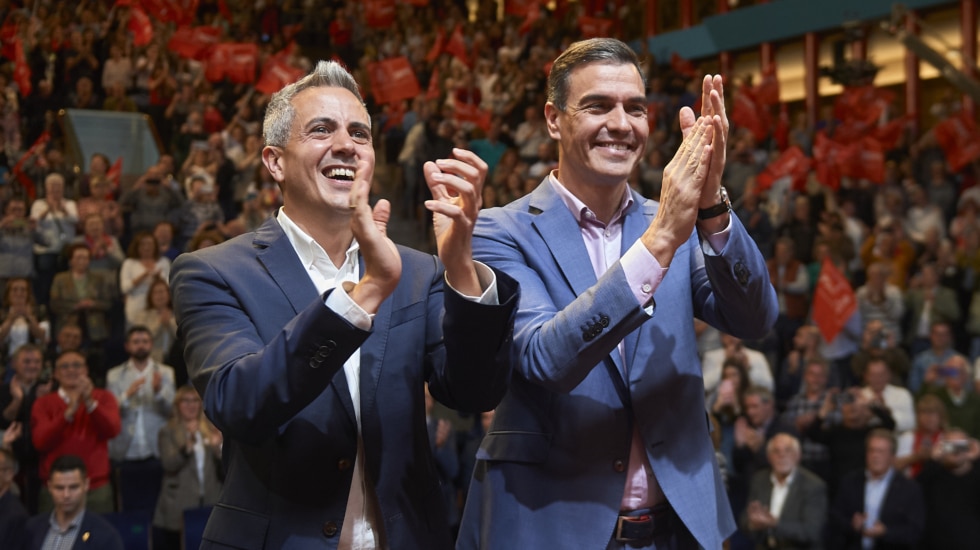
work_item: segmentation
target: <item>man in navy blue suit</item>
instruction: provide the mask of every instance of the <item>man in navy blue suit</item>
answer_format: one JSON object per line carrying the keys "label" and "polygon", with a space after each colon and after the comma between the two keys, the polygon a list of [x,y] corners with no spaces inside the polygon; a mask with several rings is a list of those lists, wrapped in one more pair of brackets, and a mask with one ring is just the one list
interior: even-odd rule
{"label": "man in navy blue suit", "polygon": [[54,460],[51,466],[47,486],[54,503],[54,510],[50,513],[39,514],[31,518],[25,526],[24,548],[30,550],[39,550],[43,548],[62,548],[104,550],[123,550],[122,540],[115,528],[98,514],[86,511],[85,507],[89,484],[85,462],[80,457],[73,455],[62,455]]}
{"label": "man in navy blue suit", "polygon": [[320,62],[311,74],[273,95],[264,120],[263,162],[283,192],[283,207],[257,231],[176,259],[172,272],[175,311],[191,380],[203,397],[206,414],[224,434],[223,463],[228,468],[223,491],[205,529],[203,548],[356,548],[443,549],[452,545],[425,422],[424,383],[436,399],[458,410],[475,412],[493,409],[503,395],[511,372],[507,356],[518,289],[512,279],[472,260],[471,241],[487,167],[473,152],[455,149],[451,158],[426,163],[423,171],[434,198],[425,204],[433,213],[439,258],[394,245],[384,233],[391,207],[384,199],[372,208],[367,201],[374,168],[371,122],[353,77],[335,62]]}

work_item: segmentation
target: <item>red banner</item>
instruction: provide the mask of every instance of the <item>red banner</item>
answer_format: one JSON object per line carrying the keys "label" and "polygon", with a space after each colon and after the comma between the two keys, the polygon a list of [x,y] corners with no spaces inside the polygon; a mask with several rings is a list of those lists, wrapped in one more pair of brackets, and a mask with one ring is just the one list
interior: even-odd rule
{"label": "red banner", "polygon": [[130,16],[127,28],[133,35],[133,44],[136,46],[144,46],[150,43],[153,37],[153,26],[149,17],[143,9],[137,6],[132,6],[130,10]]}
{"label": "red banner", "polygon": [[750,89],[745,86],[743,86],[733,94],[733,105],[731,115],[731,121],[740,126],[749,130],[758,142],[765,140],[769,132],[768,114],[757,104]]}
{"label": "red banner", "polygon": [[396,12],[395,0],[364,0],[365,14],[366,22],[369,27],[376,28],[385,28],[389,27],[394,23]]}
{"label": "red banner", "polygon": [[426,99],[429,100],[438,99],[441,95],[441,89],[440,76],[438,67],[435,67],[432,72],[426,94]]}
{"label": "red banner", "polygon": [[221,29],[213,26],[199,26],[197,27],[180,27],[173,34],[167,45],[168,50],[175,52],[181,57],[202,60],[207,59],[210,53],[211,48],[218,44],[221,36]]}
{"label": "red banner", "polygon": [[489,111],[481,110],[475,104],[454,102],[454,118],[459,122],[470,122],[485,131],[489,130],[491,123],[492,115]]}
{"label": "red banner", "polygon": [[936,125],[934,130],[936,139],[942,149],[953,172],[959,172],[963,167],[980,157],[980,134],[974,121],[965,113],[951,116]]}
{"label": "red banner", "polygon": [[225,78],[234,83],[241,83],[246,84],[255,82],[256,62],[258,55],[258,46],[254,43],[222,43],[214,46],[211,51],[205,72],[205,78],[211,82],[217,82]]}
{"label": "red banner", "polygon": [[26,58],[23,46],[22,40],[18,37],[15,42],[15,49],[13,78],[19,89],[21,97],[25,98],[30,95],[32,91],[31,70]]}
{"label": "red banner", "polygon": [[376,102],[380,104],[389,103],[416,97],[420,92],[420,87],[414,71],[409,63],[407,57],[402,56],[369,64],[368,69],[372,92]]}
{"label": "red banner", "polygon": [[469,57],[467,51],[464,37],[461,25],[457,25],[445,45],[445,51],[455,57],[468,66],[470,65]]}
{"label": "red banner", "polygon": [[425,7],[429,5],[429,0],[399,0],[399,2],[403,4],[410,5],[418,7]]}
{"label": "red banner", "polygon": [[537,0],[505,0],[505,13],[508,15],[512,15],[520,17],[526,16],[531,5],[537,3]]}
{"label": "red banner", "polygon": [[812,162],[799,147],[793,146],[786,150],[761,173],[757,177],[758,191],[770,189],[774,181],[786,176],[792,176],[793,188],[800,190],[804,188],[811,166]]}
{"label": "red banner", "polygon": [[895,94],[889,90],[876,88],[872,86],[863,86],[861,87],[846,88],[837,99],[834,106],[834,114],[837,119],[845,123],[853,121],[860,121],[870,126],[876,124],[887,107],[894,99]]}
{"label": "red banner", "polygon": [[754,87],[753,94],[756,101],[762,105],[768,106],[779,103],[779,83],[774,66],[767,71],[763,73],[760,83]]}
{"label": "red banner", "polygon": [[527,14],[524,20],[518,29],[519,34],[527,34],[532,28],[537,21],[541,19],[541,13],[538,2],[534,1],[528,8]]}
{"label": "red banner", "polygon": [[821,131],[816,134],[813,146],[813,153],[818,181],[836,191],[840,188],[840,179],[841,175],[838,165],[841,154],[842,146],[831,140],[826,136],[825,132]]}
{"label": "red banner", "polygon": [[287,85],[292,83],[302,78],[305,74],[303,70],[289,65],[285,57],[273,56],[268,59],[263,68],[261,76],[255,86],[256,90],[265,94],[272,94],[278,91]]}
{"label": "red banner", "polygon": [[814,293],[812,316],[824,339],[828,342],[832,341],[838,335],[857,308],[855,293],[849,282],[828,257],[824,258]]}
{"label": "red banner", "polygon": [[122,169],[122,163],[123,159],[120,155],[109,168],[106,173],[106,178],[110,183],[113,190],[119,189],[121,183]]}
{"label": "red banner", "polygon": [[44,131],[31,146],[21,157],[14,166],[11,171],[15,178],[19,181],[30,201],[35,199],[36,193],[36,189],[34,181],[23,172],[23,165],[29,160],[38,155],[40,155],[51,138],[49,131]]}
{"label": "red banner", "polygon": [[430,62],[434,62],[442,52],[443,46],[445,39],[445,34],[441,27],[438,31],[432,46],[426,56],[426,61]]}

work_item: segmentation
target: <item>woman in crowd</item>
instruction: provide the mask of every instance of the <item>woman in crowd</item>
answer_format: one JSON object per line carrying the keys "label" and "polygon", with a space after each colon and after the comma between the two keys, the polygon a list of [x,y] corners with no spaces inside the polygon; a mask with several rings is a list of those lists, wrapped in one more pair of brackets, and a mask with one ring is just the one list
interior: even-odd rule
{"label": "woman in crowd", "polygon": [[105,222],[103,216],[97,213],[90,213],[83,220],[83,234],[76,237],[75,242],[85,244],[89,249],[91,253],[90,270],[103,270],[115,273],[126,258],[118,240],[113,236],[106,233],[105,228]]}
{"label": "woman in crowd", "polygon": [[734,445],[734,422],[742,413],[742,399],[749,386],[749,379],[746,368],[740,359],[736,357],[730,357],[724,360],[722,367],[721,381],[713,392],[708,396],[706,404],[712,415],[719,424],[721,433],[720,451],[725,457],[728,463],[731,464]]}
{"label": "woman in crowd", "polygon": [[170,260],[160,255],[159,247],[153,235],[147,232],[141,232],[135,236],[128,249],[128,257],[123,261],[120,273],[120,288],[125,301],[125,315],[128,326],[136,324],[135,320],[137,316],[145,307],[147,303],[147,295],[153,280],[158,277],[165,279],[169,279]]}
{"label": "woman in crowd", "polygon": [[3,297],[2,310],[0,310],[0,349],[3,365],[9,365],[10,359],[20,346],[27,343],[32,343],[44,348],[47,343],[50,331],[49,322],[43,319],[36,305],[29,279],[25,278],[11,278],[7,282]]}
{"label": "woman in crowd", "polygon": [[164,472],[161,490],[154,516],[153,525],[161,533],[155,537],[154,547],[163,550],[177,550],[181,549],[180,538],[184,510],[213,505],[217,500],[221,489],[220,468],[222,437],[220,432],[205,418],[200,397],[192,386],[182,386],[175,391],[173,415],[158,435],[161,460]]}
{"label": "woman in crowd", "polygon": [[925,394],[919,400],[916,407],[916,430],[903,433],[899,436],[896,454],[895,468],[899,471],[904,471],[908,476],[913,478],[917,476],[926,461],[930,459],[933,447],[939,442],[947,424],[947,415],[945,407],[940,398],[931,394]]}
{"label": "woman in crowd", "polygon": [[153,346],[151,350],[151,356],[157,363],[172,364],[167,359],[170,353],[172,345],[176,339],[177,325],[173,314],[170,289],[166,279],[157,276],[152,278],[148,284],[148,290],[145,294],[144,308],[136,313],[131,321],[132,325],[139,325],[147,327],[150,331],[153,339]]}

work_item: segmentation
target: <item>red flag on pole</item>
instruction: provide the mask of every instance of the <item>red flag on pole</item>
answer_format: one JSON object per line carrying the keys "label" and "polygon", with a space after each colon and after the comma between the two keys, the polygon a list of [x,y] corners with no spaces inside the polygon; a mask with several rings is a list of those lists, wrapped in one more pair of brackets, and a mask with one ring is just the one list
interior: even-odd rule
{"label": "red flag on pole", "polygon": [[199,26],[197,27],[181,27],[176,30],[167,44],[167,48],[182,57],[200,60],[207,59],[211,48],[218,44],[221,34],[220,28],[211,26]]}
{"label": "red flag on pole", "polygon": [[779,103],[779,83],[776,74],[775,66],[771,66],[767,71],[763,73],[759,84],[754,87],[753,91],[753,95],[756,101],[762,105],[768,106]]}
{"label": "red flag on pole", "polygon": [[23,166],[27,161],[41,153],[51,138],[49,131],[44,131],[35,141],[21,157],[12,169],[12,173],[20,183],[29,199],[32,200],[36,197],[36,190],[34,181],[23,172]]}
{"label": "red flag on pole", "polygon": [[528,33],[536,22],[541,18],[541,14],[538,2],[534,0],[528,8],[526,17],[518,29],[519,34],[523,35]]}
{"label": "red flag on pole", "polygon": [[106,178],[110,183],[112,189],[119,189],[121,183],[122,169],[122,163],[123,159],[120,155],[109,168],[106,173]]}
{"label": "red flag on pole", "polygon": [[144,46],[150,43],[153,37],[153,27],[150,18],[142,8],[138,6],[131,6],[130,11],[130,16],[127,28],[133,35],[133,44],[136,46]]}
{"label": "red flag on pole", "polygon": [[830,342],[838,335],[857,308],[855,293],[849,282],[829,258],[825,257],[823,261],[814,294],[812,316],[822,335],[826,341]]}
{"label": "red flag on pole", "polygon": [[980,134],[974,122],[967,113],[962,112],[957,115],[951,116],[937,124],[934,130],[936,139],[942,149],[953,172],[958,172],[966,165],[980,157]]}
{"label": "red flag on pole", "polygon": [[286,59],[276,56],[272,56],[267,61],[263,68],[261,76],[255,86],[256,90],[265,94],[272,94],[278,91],[287,85],[292,83],[302,78],[305,74],[303,70],[289,65]]}
{"label": "red flag on pole", "polygon": [[767,136],[769,131],[768,124],[768,117],[755,101],[751,92],[746,86],[743,86],[735,92],[733,98],[733,106],[731,114],[731,121],[749,130],[757,141],[762,142]]}
{"label": "red flag on pole", "polygon": [[420,89],[416,75],[405,55],[369,64],[368,69],[372,92],[378,104],[395,102],[404,99],[410,99],[419,95]]}
{"label": "red flag on pole", "polygon": [[461,25],[457,25],[445,45],[445,51],[457,58],[466,65],[470,65],[469,57],[467,53],[465,42]]}
{"label": "red flag on pole", "polygon": [[816,135],[813,146],[813,153],[818,181],[836,191],[840,188],[841,169],[839,169],[840,159],[843,147],[839,144],[829,139],[823,131],[819,131]]}
{"label": "red flag on pole", "polygon": [[770,188],[775,180],[791,175],[794,189],[803,189],[811,167],[811,161],[797,145],[789,148],[756,177],[759,192]]}
{"label": "red flag on pole", "polygon": [[15,42],[15,50],[13,78],[20,91],[21,97],[26,97],[30,95],[32,91],[31,74],[30,66],[27,62],[25,53],[23,47],[22,39],[18,37]]}
{"label": "red flag on pole", "polygon": [[426,100],[438,99],[441,95],[441,86],[438,66],[432,70],[426,94]]}
{"label": "red flag on pole", "polygon": [[426,56],[426,61],[431,62],[435,61],[442,52],[445,39],[445,34],[441,27],[438,31],[432,46]]}

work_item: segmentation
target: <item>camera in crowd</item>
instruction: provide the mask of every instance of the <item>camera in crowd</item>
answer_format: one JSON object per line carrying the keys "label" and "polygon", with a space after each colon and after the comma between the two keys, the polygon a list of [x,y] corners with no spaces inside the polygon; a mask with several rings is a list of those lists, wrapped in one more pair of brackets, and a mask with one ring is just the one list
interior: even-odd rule
{"label": "camera in crowd", "polygon": [[953,440],[949,441],[943,441],[941,449],[942,453],[948,455],[965,453],[969,451],[970,445],[969,441],[965,440]]}

